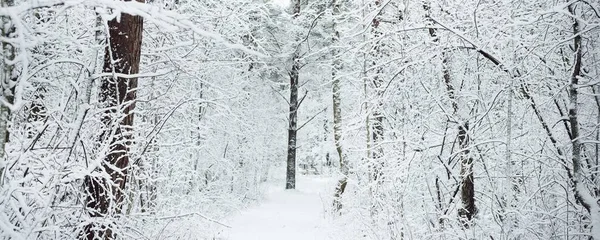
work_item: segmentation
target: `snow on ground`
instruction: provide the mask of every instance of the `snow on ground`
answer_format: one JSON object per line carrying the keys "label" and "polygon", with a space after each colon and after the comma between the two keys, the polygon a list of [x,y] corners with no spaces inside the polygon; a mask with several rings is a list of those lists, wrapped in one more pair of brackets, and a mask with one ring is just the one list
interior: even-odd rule
{"label": "snow on ground", "polygon": [[264,200],[258,205],[242,211],[224,222],[232,227],[224,230],[214,239],[231,240],[279,240],[283,239],[288,240],[330,240],[331,226],[325,212],[325,208],[329,207],[328,196],[332,191],[333,182],[331,179],[312,176],[298,176],[296,190],[283,190],[283,182],[278,186],[271,186],[268,191]]}

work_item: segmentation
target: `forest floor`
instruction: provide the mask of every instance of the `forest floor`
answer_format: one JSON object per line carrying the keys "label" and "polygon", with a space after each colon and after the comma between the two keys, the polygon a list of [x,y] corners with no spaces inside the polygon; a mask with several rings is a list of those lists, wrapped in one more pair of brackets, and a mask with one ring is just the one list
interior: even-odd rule
{"label": "forest floor", "polygon": [[243,210],[237,215],[232,217],[226,222],[231,228],[227,229],[216,239],[231,240],[269,240],[274,239],[279,240],[283,239],[290,240],[329,240],[331,235],[331,225],[325,209],[330,205],[329,200],[332,199],[328,196],[333,190],[332,180],[328,178],[323,178],[316,176],[297,176],[297,190],[284,190],[283,185],[279,186],[270,186],[266,194],[265,199],[256,206]]}

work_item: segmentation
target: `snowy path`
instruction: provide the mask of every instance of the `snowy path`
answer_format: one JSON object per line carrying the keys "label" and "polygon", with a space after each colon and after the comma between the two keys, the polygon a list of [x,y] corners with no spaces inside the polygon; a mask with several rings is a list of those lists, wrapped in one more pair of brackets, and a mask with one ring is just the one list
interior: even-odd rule
{"label": "snowy path", "polygon": [[329,205],[321,200],[331,192],[329,188],[331,181],[327,179],[299,176],[297,184],[297,190],[284,190],[282,186],[270,188],[263,202],[256,206],[243,211],[238,215],[233,217],[227,222],[232,228],[224,231],[217,239],[232,240],[322,240],[329,240],[328,226],[328,222],[324,216],[324,205]]}

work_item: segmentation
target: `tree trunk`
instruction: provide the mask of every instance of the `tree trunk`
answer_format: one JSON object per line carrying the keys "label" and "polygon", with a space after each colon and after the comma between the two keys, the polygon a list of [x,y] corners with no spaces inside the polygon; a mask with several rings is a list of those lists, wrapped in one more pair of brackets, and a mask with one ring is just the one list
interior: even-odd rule
{"label": "tree trunk", "polygon": [[[383,104],[382,100],[383,94],[383,79],[379,76],[383,73],[383,68],[377,66],[377,61],[381,56],[381,45],[378,41],[378,39],[382,34],[378,28],[380,21],[380,17],[376,15],[372,22],[372,28],[373,38],[376,39],[374,44],[373,51],[371,54],[372,59],[371,68],[376,68],[372,78],[372,84],[375,94],[375,101],[370,118],[371,122],[370,130],[372,143],[371,147],[372,159],[372,178],[376,185],[380,185],[382,183],[384,163],[381,159],[383,156],[383,149],[381,145],[384,136],[383,121],[384,117],[382,113]],[[378,8],[381,4],[381,0],[375,0],[375,6]]]}
{"label": "tree trunk", "polygon": [[[594,145],[594,155],[595,161],[591,161],[595,164],[595,169],[600,169],[600,131],[596,131],[595,139],[596,143]],[[594,192],[596,197],[600,197],[600,171],[596,171],[596,173],[592,173],[592,177],[591,177],[594,184]],[[592,87],[593,93],[595,96],[596,103],[597,109],[597,122],[600,122],[600,85],[596,85],[595,87]]]}
{"label": "tree trunk", "polygon": [[296,161],[296,152],[297,120],[298,98],[298,94],[299,62],[298,55],[299,54],[295,53],[292,60],[293,62],[292,68],[290,74],[290,90],[289,113],[288,142],[287,166],[286,177],[286,189],[295,189]]}
{"label": "tree trunk", "polygon": [[[328,142],[329,128],[328,129],[329,122],[327,118],[326,117],[323,124],[324,130],[323,142],[326,143]],[[328,150],[325,155],[325,165],[326,167],[331,168],[333,164],[331,160],[330,154]]]}
{"label": "tree trunk", "polygon": [[[102,118],[104,128],[99,141],[109,141],[109,152],[102,163],[102,169],[109,178],[87,176],[85,180],[85,187],[88,192],[86,203],[90,216],[103,221],[110,216],[121,213],[129,165],[129,148],[133,143],[132,129],[134,118],[133,111],[135,105],[137,78],[112,77],[102,79],[100,93],[100,100],[107,110]],[[109,43],[105,50],[103,73],[137,74],[139,70],[143,23],[142,17],[122,13],[120,17],[108,22],[109,31],[108,36]],[[90,239],[114,239],[115,235],[112,230],[114,224],[102,225],[93,222],[85,228],[85,238]]]}
{"label": "tree trunk", "polygon": [[[582,38],[579,34],[579,20],[573,17],[573,35],[575,36],[573,40],[575,53],[575,57],[573,69],[568,90],[569,92],[569,107],[568,114],[570,125],[570,131],[572,147],[572,155],[573,175],[574,189],[575,197],[582,206],[587,210],[590,215],[591,225],[591,237],[597,240],[600,240],[600,204],[584,184],[583,181],[585,178],[581,169],[582,163],[582,155],[581,151],[584,147],[581,138],[579,130],[578,107],[578,86],[581,75],[582,61]],[[571,15],[576,16],[574,4],[568,5],[568,10]]]}
{"label": "tree trunk", "polygon": [[27,112],[27,117],[26,119],[28,123],[26,133],[27,138],[34,138],[37,133],[35,127],[35,123],[42,122],[47,118],[47,110],[44,103],[45,99],[45,95],[47,94],[46,90],[42,83],[32,83],[36,89],[34,92],[33,100],[29,106],[25,108],[25,112]]}
{"label": "tree trunk", "polygon": [[[372,197],[373,203],[370,207],[370,213],[372,217],[376,216],[380,209],[376,203],[383,197],[382,195],[386,193],[380,189],[383,184],[384,176],[383,171],[385,167],[385,163],[383,159],[383,153],[382,143],[384,135],[383,121],[384,117],[382,113],[383,107],[383,91],[382,87],[384,79],[380,76],[383,72],[383,68],[377,65],[382,56],[380,38],[382,34],[378,27],[381,22],[379,14],[373,17],[371,24],[371,38],[373,42],[373,47],[366,57],[366,61],[369,66],[365,69],[371,69],[372,73],[365,78],[371,81],[364,84],[366,89],[370,86],[373,91],[374,98],[372,100],[371,106],[368,108],[369,114],[367,118],[367,132],[368,164],[369,172],[370,190]],[[377,10],[381,5],[381,0],[374,0],[374,6]]]}
{"label": "tree trunk", "polygon": [[[297,110],[299,106],[298,95],[299,80],[300,60],[300,56],[297,49],[292,56],[292,67],[289,74],[290,80],[290,89],[289,112],[288,141],[287,167],[286,174],[286,189],[295,189],[296,179],[296,151],[297,145],[296,141],[297,131]],[[294,0],[292,3],[294,18],[300,14],[300,0]]]}
{"label": "tree trunk", "polygon": [[338,211],[342,209],[341,197],[345,190],[347,183],[347,176],[349,171],[346,160],[343,155],[341,141],[342,135],[341,124],[342,126],[341,105],[340,82],[339,72],[342,70],[342,65],[336,44],[338,44],[340,35],[336,27],[336,22],[340,12],[340,0],[333,0],[332,4],[333,20],[332,28],[333,32],[332,43],[332,56],[333,60],[332,65],[332,87],[333,91],[332,94],[333,106],[334,140],[339,161],[340,170],[342,177],[339,181],[334,194],[334,209]]}
{"label": "tree trunk", "polygon": [[[14,100],[14,87],[17,80],[14,69],[14,63],[9,63],[15,59],[15,47],[5,41],[2,41],[2,51],[1,62],[0,84],[1,98],[9,104],[13,104]],[[4,183],[5,161],[5,147],[9,140],[9,136],[8,125],[11,113],[9,108],[4,104],[0,104],[0,186]],[[15,32],[14,26],[12,25],[10,17],[4,16],[0,18],[0,23],[1,37],[10,38],[10,35]],[[0,0],[0,7],[10,7],[14,5],[14,0]]]}
{"label": "tree trunk", "polygon": [[470,156],[469,143],[470,141],[468,132],[469,128],[468,122],[466,122],[459,126],[459,133],[458,137],[460,149],[461,177],[461,184],[460,195],[462,206],[458,211],[459,215],[464,226],[466,228],[470,227],[470,222],[473,218],[476,212],[474,194],[473,161],[472,157]]}

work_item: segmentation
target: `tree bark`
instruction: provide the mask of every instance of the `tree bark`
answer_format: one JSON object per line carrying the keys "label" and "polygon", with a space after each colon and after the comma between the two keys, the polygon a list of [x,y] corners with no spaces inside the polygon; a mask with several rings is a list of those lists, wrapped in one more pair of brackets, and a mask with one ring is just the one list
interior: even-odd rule
{"label": "tree bark", "polygon": [[[383,122],[384,118],[383,111],[383,78],[380,76],[383,72],[383,68],[378,66],[378,62],[382,57],[380,37],[383,35],[379,27],[381,20],[379,12],[372,20],[370,28],[373,45],[372,49],[365,58],[368,65],[367,69],[373,72],[369,75],[366,71],[365,93],[370,88],[373,92],[372,96],[374,96],[370,105],[367,109],[369,113],[366,120],[367,136],[368,161],[370,188],[373,202],[370,208],[370,213],[372,217],[376,217],[381,209],[376,202],[383,198],[386,192],[380,189],[383,187],[385,162],[383,158],[384,152],[382,145],[384,138],[384,131]],[[377,10],[381,5],[381,0],[374,0],[374,6]]]}
{"label": "tree bark", "polygon": [[[581,168],[582,162],[582,155],[581,151],[584,147],[581,138],[579,130],[578,107],[578,86],[581,75],[582,61],[582,38],[579,34],[580,30],[579,21],[577,18],[573,18],[573,35],[575,36],[573,40],[573,48],[575,51],[575,56],[573,69],[568,90],[569,94],[569,105],[568,114],[570,125],[570,130],[572,149],[573,180],[575,197],[582,206],[587,210],[590,215],[591,225],[591,236],[595,239],[600,239],[600,204],[597,200],[587,188],[583,182],[585,178]],[[568,5],[568,10],[571,15],[576,16],[574,4]]]}
{"label": "tree bark", "polygon": [[[4,41],[2,41],[2,51],[1,62],[0,85],[1,96],[6,103],[10,104],[14,103],[14,89],[17,79],[14,69],[14,63],[9,63],[15,59],[15,46]],[[5,147],[9,140],[8,124],[10,120],[11,112],[8,106],[4,104],[0,104],[0,186],[4,183],[5,161]],[[0,23],[1,36],[7,38],[11,38],[11,36],[15,31],[13,24],[12,26],[11,17],[4,16],[0,18]],[[0,0],[0,7],[10,7],[14,5],[14,0]]]}
{"label": "tree bark", "polygon": [[298,98],[298,94],[299,62],[298,55],[296,52],[293,57],[293,63],[292,68],[290,74],[290,90],[289,113],[288,142],[287,166],[286,177],[286,189],[295,189],[296,161],[296,152],[297,120]]}
{"label": "tree bark", "polygon": [[462,206],[458,211],[460,217],[464,227],[468,228],[477,210],[476,209],[474,195],[473,159],[470,155],[469,145],[470,141],[468,133],[469,129],[468,121],[459,126],[459,133],[458,137],[460,149],[461,153],[460,152],[461,170],[460,169],[461,177],[461,186],[460,195]]}
{"label": "tree bark", "polygon": [[[86,206],[92,218],[106,220],[105,218],[121,212],[124,196],[124,191],[128,173],[129,163],[129,149],[133,142],[132,129],[133,125],[137,83],[137,78],[114,77],[102,78],[100,93],[100,101],[107,108],[101,120],[105,128],[101,134],[100,141],[108,141],[110,151],[104,159],[100,170],[105,172],[108,177],[87,176],[84,184],[88,194],[86,201]],[[109,21],[108,45],[105,50],[103,72],[109,73],[132,74],[139,74],[143,23],[142,17],[122,13],[120,17]],[[114,239],[115,235],[112,230],[112,224],[102,225],[93,222],[85,228],[85,239]]]}
{"label": "tree bark", "polygon": [[[382,84],[383,86],[383,79],[379,76],[383,73],[383,68],[377,65],[377,61],[381,56],[381,44],[376,40],[375,45],[371,54],[372,59],[371,68],[375,68],[375,72],[372,78],[372,84],[375,94],[375,101],[370,118],[371,122],[370,130],[372,143],[372,180],[379,186],[383,180],[383,169],[385,164],[381,159],[383,156],[383,149],[381,145],[384,135],[383,121],[384,117],[382,112],[383,104],[382,100],[383,94]],[[371,25],[374,38],[378,39],[382,34],[378,28],[380,23],[380,18],[378,14],[374,18]],[[375,6],[378,8],[381,4],[381,0],[375,0]]]}
{"label": "tree bark", "polygon": [[334,197],[334,208],[337,212],[342,209],[341,197],[345,190],[347,183],[347,176],[349,171],[346,160],[344,157],[341,143],[342,133],[341,127],[342,123],[341,108],[340,79],[339,73],[342,69],[342,65],[336,44],[338,44],[340,35],[336,27],[336,20],[340,13],[340,6],[341,8],[340,0],[333,0],[332,5],[333,20],[332,29],[333,30],[332,45],[332,83],[333,117],[334,129],[333,127],[334,136],[334,140],[339,161],[340,171],[342,177],[339,181],[335,190]]}
{"label": "tree bark", "polygon": [[[323,142],[327,143],[328,142],[329,128],[329,122],[327,118],[326,117],[323,124],[324,130]],[[333,164],[331,160],[330,154],[328,150],[325,155],[325,166],[329,168],[331,168]]]}
{"label": "tree bark", "polygon": [[[297,133],[297,111],[299,106],[298,95],[299,80],[300,60],[300,55],[297,49],[292,56],[292,67],[289,73],[290,81],[290,89],[289,112],[288,141],[287,167],[286,172],[286,189],[295,189],[296,181],[296,153],[297,145],[296,141]],[[294,18],[300,14],[300,0],[294,0],[292,4]]]}

